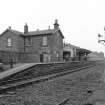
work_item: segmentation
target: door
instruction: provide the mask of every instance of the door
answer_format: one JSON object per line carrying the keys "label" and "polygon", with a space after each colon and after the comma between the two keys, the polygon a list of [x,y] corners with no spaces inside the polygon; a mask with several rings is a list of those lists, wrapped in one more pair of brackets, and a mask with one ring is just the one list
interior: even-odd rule
{"label": "door", "polygon": [[43,62],[43,54],[40,54],[40,62]]}

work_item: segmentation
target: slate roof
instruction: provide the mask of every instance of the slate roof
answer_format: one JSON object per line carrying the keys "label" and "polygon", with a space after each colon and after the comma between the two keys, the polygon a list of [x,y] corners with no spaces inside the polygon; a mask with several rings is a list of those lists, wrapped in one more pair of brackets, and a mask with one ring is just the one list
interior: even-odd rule
{"label": "slate roof", "polygon": [[60,30],[52,29],[48,29],[46,30],[40,30],[34,31],[30,31],[26,34],[21,34],[24,36],[31,36],[44,35],[49,35],[53,34],[58,31],[60,32],[63,38],[64,38],[64,37],[61,31]]}
{"label": "slate roof", "polygon": [[92,51],[82,48],[78,49],[77,48],[78,52],[79,52],[83,53],[81,52],[85,53],[83,52],[91,53]]}
{"label": "slate roof", "polygon": [[11,29],[6,29],[0,36],[1,36],[7,32],[9,31],[15,33],[16,35],[20,35],[24,33],[22,32],[21,32]]}
{"label": "slate roof", "polygon": [[24,36],[31,35],[39,35],[50,34],[55,33],[55,29],[49,29],[47,30],[43,30],[31,31],[26,34],[24,34]]}
{"label": "slate roof", "polygon": [[80,47],[70,44],[64,44],[64,49],[66,47],[78,49],[82,49]]}
{"label": "slate roof", "polygon": [[15,31],[17,30],[10,29],[10,31],[11,31],[18,35],[23,34],[23,32]]}
{"label": "slate roof", "polygon": [[76,52],[81,52],[85,53],[83,52],[91,53],[92,51],[82,48],[79,47],[71,44],[64,44],[64,47],[63,47],[65,52],[67,50],[64,49],[68,48],[74,48],[78,51]]}
{"label": "slate roof", "polygon": [[78,49],[80,49],[80,47],[70,44],[71,47]]}
{"label": "slate roof", "polygon": [[[22,32],[17,31],[12,29],[7,29],[1,34],[2,36],[5,32],[10,31],[16,34],[17,35],[27,36],[31,36],[44,35],[50,35],[56,32],[57,30],[53,29],[41,30],[34,31],[30,31],[26,34],[25,34]],[[64,37],[61,31],[59,29],[58,31],[60,32],[63,38],[64,38]]]}

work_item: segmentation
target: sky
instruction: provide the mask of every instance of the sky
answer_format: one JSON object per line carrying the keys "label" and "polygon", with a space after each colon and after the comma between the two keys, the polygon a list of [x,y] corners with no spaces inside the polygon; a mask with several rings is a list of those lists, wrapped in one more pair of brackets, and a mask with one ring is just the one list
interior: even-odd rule
{"label": "sky", "polygon": [[38,29],[40,30],[47,29],[48,29],[49,25],[52,29],[53,28],[54,20],[57,19],[60,26],[60,28],[62,32],[65,37],[64,41],[73,45],[93,51],[99,51],[97,52],[103,51],[105,54],[105,46],[104,46],[100,43],[98,43],[98,36],[97,38],[98,33],[102,34],[103,36],[102,40],[103,39],[105,39],[104,29],[105,23],[105,0],[0,0],[0,33],[1,33],[10,26],[11,26],[11,28],[15,30],[22,31],[24,30],[24,24],[27,23],[29,27],[29,31],[34,31]]}

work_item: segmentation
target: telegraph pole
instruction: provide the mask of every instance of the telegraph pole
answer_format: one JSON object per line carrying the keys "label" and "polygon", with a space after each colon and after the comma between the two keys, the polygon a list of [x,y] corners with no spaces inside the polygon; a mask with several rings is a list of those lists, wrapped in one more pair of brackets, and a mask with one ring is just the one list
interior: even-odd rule
{"label": "telegraph pole", "polygon": [[[98,43],[103,43],[101,44],[105,45],[105,37],[102,37],[104,36],[99,33],[98,36]],[[104,35],[105,33],[105,26],[104,28]]]}

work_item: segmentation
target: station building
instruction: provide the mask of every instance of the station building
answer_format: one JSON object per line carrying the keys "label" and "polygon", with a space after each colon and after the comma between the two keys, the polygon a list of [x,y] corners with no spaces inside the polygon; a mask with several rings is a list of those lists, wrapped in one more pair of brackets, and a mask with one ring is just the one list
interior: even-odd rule
{"label": "station building", "polygon": [[33,31],[29,31],[28,26],[26,23],[24,27],[24,32],[21,32],[11,29],[11,27],[10,27],[3,32],[0,36],[0,62],[7,62],[9,63],[11,59],[12,59],[14,63],[18,63],[22,62],[26,63],[37,62],[59,62],[63,61],[63,39],[64,37],[59,27],[58,20],[55,20],[54,27],[53,29],[39,30]]}
{"label": "station building", "polygon": [[82,48],[79,47],[71,44],[69,43],[64,43],[63,46],[63,57],[64,61],[79,61],[83,60],[84,57],[88,55],[88,54],[92,52],[92,51]]}

